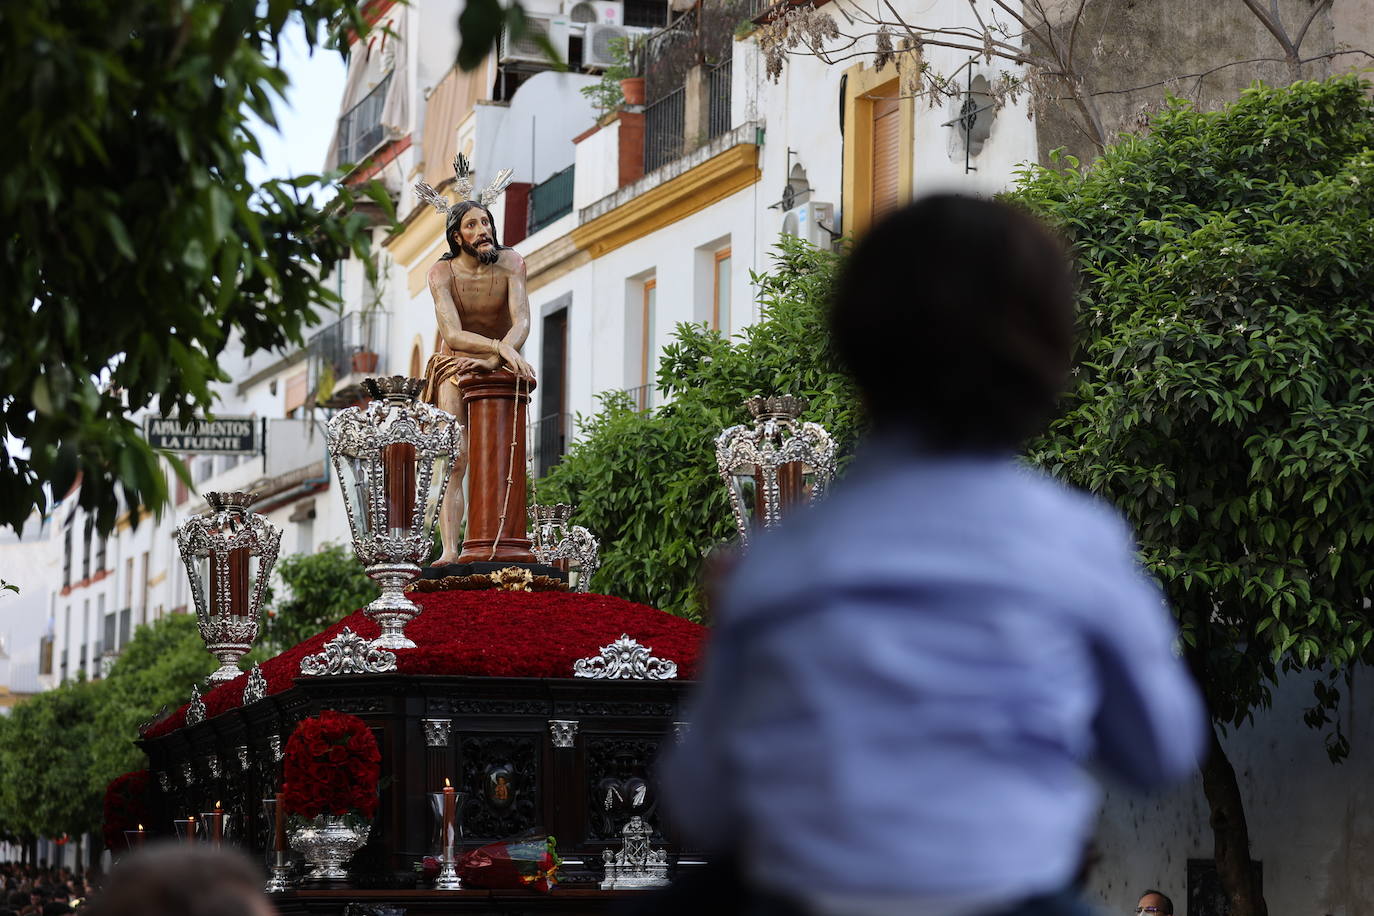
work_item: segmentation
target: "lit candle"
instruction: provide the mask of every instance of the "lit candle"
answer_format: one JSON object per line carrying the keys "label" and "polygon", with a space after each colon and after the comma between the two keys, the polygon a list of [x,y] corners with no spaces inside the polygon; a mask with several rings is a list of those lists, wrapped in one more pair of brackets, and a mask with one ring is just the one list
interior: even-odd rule
{"label": "lit candle", "polygon": [[445,786],[443,792],[443,834],[442,841],[444,848],[444,854],[446,861],[451,855],[451,851],[454,844],[454,826],[456,803],[456,792],[449,779],[445,777]]}
{"label": "lit candle", "polygon": [[145,830],[141,822],[134,833],[134,845],[138,847],[143,846],[145,838]]}
{"label": "lit candle", "polygon": [[222,844],[223,832],[223,814],[221,802],[217,800],[212,817],[211,835],[210,840],[212,845],[217,847]]}
{"label": "lit candle", "polygon": [[284,804],[284,793],[278,792],[275,796],[275,813],[274,851],[279,853],[286,852],[286,838]]}
{"label": "lit candle", "polygon": [[196,835],[196,820],[193,814],[187,817],[186,839],[188,843],[194,843]]}

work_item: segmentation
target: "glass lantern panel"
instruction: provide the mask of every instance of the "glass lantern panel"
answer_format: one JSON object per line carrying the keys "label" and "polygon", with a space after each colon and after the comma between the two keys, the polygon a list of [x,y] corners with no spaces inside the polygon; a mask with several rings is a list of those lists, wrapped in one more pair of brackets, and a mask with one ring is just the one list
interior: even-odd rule
{"label": "glass lantern panel", "polygon": [[[424,522],[426,532],[432,532],[440,509],[439,496],[441,488],[449,471],[449,460],[445,457],[431,459],[431,474],[425,509]],[[444,497],[445,501],[452,497],[446,490]],[[461,481],[450,485],[461,486]]]}
{"label": "glass lantern panel", "polygon": [[752,528],[762,519],[761,483],[753,470],[748,472],[736,472],[731,475],[731,481],[732,489],[741,507],[747,527]]}
{"label": "glass lantern panel", "polygon": [[261,567],[261,557],[254,555],[249,557],[248,566],[248,587],[247,600],[243,613],[249,616],[256,616],[257,609],[252,605],[256,594]]}
{"label": "glass lantern panel", "polygon": [[341,488],[355,526],[354,538],[363,538],[371,534],[371,520],[368,514],[368,474],[369,460],[360,457],[342,456],[336,463],[336,467],[341,467]]}
{"label": "glass lantern panel", "polygon": [[211,576],[211,560],[208,554],[197,554],[192,559],[195,568],[190,577],[193,590],[193,600],[199,612],[208,614],[213,612],[212,594],[210,590]]}

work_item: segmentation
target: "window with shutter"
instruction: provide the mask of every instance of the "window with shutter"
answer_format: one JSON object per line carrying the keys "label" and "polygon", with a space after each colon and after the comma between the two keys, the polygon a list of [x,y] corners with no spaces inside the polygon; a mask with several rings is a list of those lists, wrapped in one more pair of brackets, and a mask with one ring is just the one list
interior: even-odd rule
{"label": "window with shutter", "polygon": [[872,220],[877,221],[897,207],[899,202],[899,128],[900,124],[899,103],[897,99],[876,99],[872,106],[873,123],[872,164]]}

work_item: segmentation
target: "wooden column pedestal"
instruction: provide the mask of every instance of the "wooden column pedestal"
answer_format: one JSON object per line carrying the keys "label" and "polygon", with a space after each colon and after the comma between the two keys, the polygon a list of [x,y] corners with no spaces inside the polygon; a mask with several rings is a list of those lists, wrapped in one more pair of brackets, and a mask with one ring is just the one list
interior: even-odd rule
{"label": "wooden column pedestal", "polygon": [[527,536],[526,456],[527,408],[535,383],[504,370],[465,376],[458,383],[465,411],[469,446],[467,528],[459,563],[498,561],[532,563],[535,559]]}

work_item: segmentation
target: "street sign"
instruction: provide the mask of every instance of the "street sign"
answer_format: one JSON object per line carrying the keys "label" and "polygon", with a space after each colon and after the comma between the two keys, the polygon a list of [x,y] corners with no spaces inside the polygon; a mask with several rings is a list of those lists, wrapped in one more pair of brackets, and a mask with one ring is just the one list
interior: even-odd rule
{"label": "street sign", "polygon": [[176,452],[229,455],[236,454],[256,454],[261,450],[258,437],[259,421],[251,417],[220,417],[213,420],[197,419],[185,422],[176,419],[149,417],[145,419],[145,438],[153,448]]}

